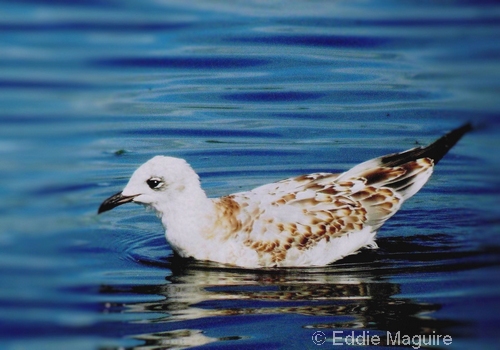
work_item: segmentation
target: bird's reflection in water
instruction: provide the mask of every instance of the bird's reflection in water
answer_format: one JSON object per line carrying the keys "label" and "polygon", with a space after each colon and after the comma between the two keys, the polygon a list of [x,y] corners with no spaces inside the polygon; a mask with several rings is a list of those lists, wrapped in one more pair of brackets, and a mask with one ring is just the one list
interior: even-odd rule
{"label": "bird's reflection in water", "polygon": [[[185,329],[182,325],[194,323],[200,325],[211,323],[216,319],[229,316],[268,315],[302,315],[306,321],[300,325],[300,329],[323,330],[343,330],[360,332],[366,330],[414,335],[435,334],[450,334],[450,327],[458,325],[455,321],[432,318],[432,312],[440,309],[440,305],[421,302],[410,298],[398,297],[401,293],[400,284],[391,282],[392,276],[412,274],[416,271],[435,271],[439,264],[444,271],[463,268],[463,262],[455,251],[451,257],[437,245],[435,251],[422,249],[418,263],[410,264],[406,261],[405,267],[396,267],[398,258],[393,256],[391,261],[381,262],[380,252],[365,252],[328,267],[316,268],[268,270],[255,270],[233,269],[207,263],[173,258],[167,263],[172,273],[163,285],[126,287],[114,286],[103,287],[102,292],[160,295],[165,298],[159,301],[124,304],[126,313],[155,314],[153,318],[137,321],[164,325],[165,331],[132,336],[145,344],[134,349],[150,349],[181,348],[206,344],[211,342],[249,338],[247,334],[232,334],[224,338],[207,337],[199,328]],[[425,258],[435,259],[439,250],[442,257],[432,264],[425,264]],[[418,254],[418,246],[407,247]],[[464,253],[463,258],[471,257],[470,253]],[[385,246],[390,248],[392,242],[388,241]],[[396,254],[405,254],[404,249]]]}

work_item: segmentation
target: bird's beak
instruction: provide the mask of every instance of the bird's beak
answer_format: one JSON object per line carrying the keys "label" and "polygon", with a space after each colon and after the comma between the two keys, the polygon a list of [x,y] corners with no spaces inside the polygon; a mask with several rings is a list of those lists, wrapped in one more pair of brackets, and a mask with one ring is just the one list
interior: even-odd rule
{"label": "bird's beak", "polygon": [[119,192],[114,195],[110,197],[103,201],[98,210],[98,214],[108,211],[120,205],[131,202],[138,195],[126,196],[125,196],[121,193],[123,192]]}

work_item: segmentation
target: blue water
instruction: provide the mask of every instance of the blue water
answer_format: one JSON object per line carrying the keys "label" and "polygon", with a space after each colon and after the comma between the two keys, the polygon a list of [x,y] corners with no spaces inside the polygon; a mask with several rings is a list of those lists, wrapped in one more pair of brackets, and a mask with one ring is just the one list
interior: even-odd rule
{"label": "blue water", "polygon": [[[0,1],[0,349],[106,349],[231,348],[246,349],[331,348],[339,335],[395,335],[450,335],[453,345],[438,348],[499,348],[500,338],[500,156],[500,7],[496,1],[231,1],[16,1]],[[215,197],[295,175],[318,171],[341,171],[370,158],[425,144],[466,121],[472,121],[478,129],[464,137],[437,167],[431,181],[379,231],[379,250],[366,250],[324,268],[257,271],[231,269],[174,258],[155,215],[131,204],[97,217],[96,211],[101,201],[122,188],[135,168],[157,153],[186,158],[197,171],[208,194]],[[327,342],[320,346],[311,341],[315,332],[323,332]],[[383,342],[377,348],[395,348]]]}

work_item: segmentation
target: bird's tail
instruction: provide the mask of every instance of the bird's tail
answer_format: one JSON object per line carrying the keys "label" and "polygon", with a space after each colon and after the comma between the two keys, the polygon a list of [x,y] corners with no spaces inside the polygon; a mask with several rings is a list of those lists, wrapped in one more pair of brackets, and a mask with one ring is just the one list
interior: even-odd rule
{"label": "bird's tail", "polygon": [[462,137],[466,133],[473,129],[471,123],[467,123],[453,130],[443,136],[431,144],[424,148],[420,147],[403,152],[381,157],[380,160],[382,166],[391,167],[397,166],[422,158],[429,158],[433,160],[434,164],[437,164],[448,152]]}
{"label": "bird's tail", "polygon": [[339,176],[336,181],[341,181],[356,178],[364,178],[367,185],[377,187],[387,187],[391,188],[401,195],[404,201],[416,193],[427,181],[432,174],[433,166],[439,162],[444,156],[460,139],[463,135],[472,129],[472,125],[468,123],[448,133],[426,147],[418,147],[399,153],[392,154],[373,159],[360,164]]}

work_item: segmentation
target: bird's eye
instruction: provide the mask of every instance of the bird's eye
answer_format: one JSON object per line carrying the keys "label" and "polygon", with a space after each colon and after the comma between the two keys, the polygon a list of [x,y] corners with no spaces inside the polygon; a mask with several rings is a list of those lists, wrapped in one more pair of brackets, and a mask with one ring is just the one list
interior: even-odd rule
{"label": "bird's eye", "polygon": [[151,189],[159,189],[163,184],[163,183],[162,179],[158,178],[151,178],[146,181],[148,185]]}

